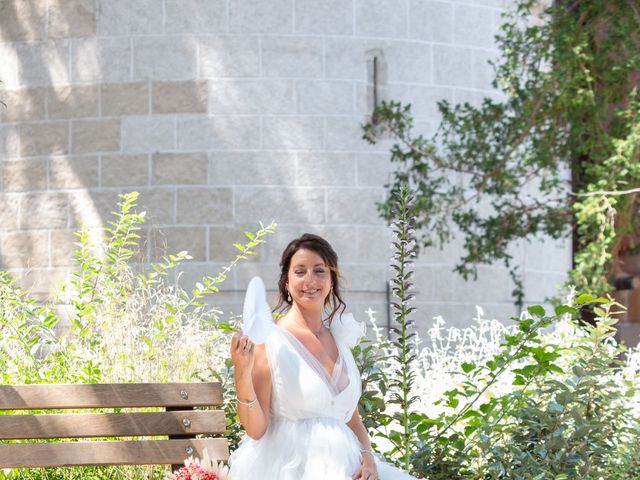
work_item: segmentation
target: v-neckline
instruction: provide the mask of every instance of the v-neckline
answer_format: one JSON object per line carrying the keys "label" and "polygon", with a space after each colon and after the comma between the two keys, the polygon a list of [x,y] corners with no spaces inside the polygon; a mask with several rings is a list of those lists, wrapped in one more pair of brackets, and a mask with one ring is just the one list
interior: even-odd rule
{"label": "v-neckline", "polygon": [[322,370],[327,381],[331,384],[333,383],[335,374],[339,363],[344,363],[343,355],[337,342],[334,341],[338,354],[335,361],[327,354],[333,362],[332,372],[328,372],[324,365],[294,334],[284,327],[278,324],[274,325],[285,332],[288,337],[292,338],[298,347],[308,354],[307,355],[313,359],[318,367]]}

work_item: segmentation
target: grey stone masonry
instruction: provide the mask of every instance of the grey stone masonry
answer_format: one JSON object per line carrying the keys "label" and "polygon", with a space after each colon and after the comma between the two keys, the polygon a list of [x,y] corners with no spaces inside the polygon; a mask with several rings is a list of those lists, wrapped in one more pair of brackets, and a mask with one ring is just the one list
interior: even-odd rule
{"label": "grey stone masonry", "polygon": [[[257,253],[232,272],[215,301],[227,314],[239,312],[243,289],[252,275],[261,274],[270,290],[275,286],[280,253],[289,240],[307,231],[325,236],[335,247],[341,260],[349,309],[362,319],[367,308],[375,308],[381,324],[387,321],[386,292],[391,235],[375,205],[386,197],[385,187],[395,166],[389,163],[389,138],[374,147],[363,141],[361,125],[370,119],[374,98],[411,102],[418,132],[433,133],[439,122],[438,100],[479,102],[484,96],[500,97],[490,86],[493,72],[488,62],[497,56],[494,38],[502,13],[513,4],[508,0],[2,0],[0,6],[0,99],[8,106],[0,109],[0,268],[10,270],[26,288],[46,297],[73,266],[74,232],[82,223],[98,231],[107,225],[120,192],[140,191],[140,208],[148,212],[142,251],[150,263],[169,251],[189,250],[192,256],[180,278],[186,288],[205,274],[214,274],[235,256],[234,243],[244,241],[244,232],[274,220],[280,226]],[[417,323],[425,330],[434,314],[443,314],[458,326],[470,321],[476,302],[503,319],[515,313],[510,296],[512,286],[506,271],[497,265],[482,268],[478,282],[465,282],[451,270],[462,249],[458,238],[442,250],[425,250],[416,261]],[[570,247],[567,243],[542,241],[514,247],[514,257],[525,274],[527,301],[536,302],[551,294],[570,265]]]}

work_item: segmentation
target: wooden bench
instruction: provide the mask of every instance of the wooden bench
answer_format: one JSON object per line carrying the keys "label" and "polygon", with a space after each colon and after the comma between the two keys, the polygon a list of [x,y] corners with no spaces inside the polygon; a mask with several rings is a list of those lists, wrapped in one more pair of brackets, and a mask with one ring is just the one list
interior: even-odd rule
{"label": "wooden bench", "polygon": [[[220,407],[223,402],[221,387],[218,383],[170,383],[166,384],[98,384],[76,385],[0,385],[0,410],[11,411],[0,415],[0,440],[21,440],[0,443],[0,468],[165,464],[180,465],[190,454],[202,458],[205,447],[212,459],[226,460],[229,454],[227,438],[222,437],[225,431],[225,415],[222,409],[213,410],[195,409],[194,407]],[[165,411],[114,413],[87,413],[29,414],[29,410],[88,409],[136,409],[159,406]],[[37,439],[82,439],[99,436],[100,440],[86,441],[24,442]],[[194,438],[198,434],[219,436],[217,438]],[[122,437],[164,437],[149,439],[122,439]],[[102,438],[118,437],[111,441]]]}

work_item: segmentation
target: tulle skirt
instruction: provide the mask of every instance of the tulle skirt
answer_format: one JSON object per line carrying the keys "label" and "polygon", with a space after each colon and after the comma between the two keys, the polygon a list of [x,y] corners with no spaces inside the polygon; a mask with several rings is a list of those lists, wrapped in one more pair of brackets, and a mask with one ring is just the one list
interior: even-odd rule
{"label": "tulle skirt", "polygon": [[[266,433],[258,441],[246,437],[230,458],[230,480],[350,480],[360,465],[361,461],[360,444],[352,430],[342,421],[331,418],[314,418],[295,420],[272,418]],[[376,458],[380,480],[410,480],[414,478]]]}

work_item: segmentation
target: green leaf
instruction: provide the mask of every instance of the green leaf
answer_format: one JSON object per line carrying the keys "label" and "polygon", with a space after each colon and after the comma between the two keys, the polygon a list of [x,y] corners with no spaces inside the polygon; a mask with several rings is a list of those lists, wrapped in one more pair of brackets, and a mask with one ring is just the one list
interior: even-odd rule
{"label": "green leaf", "polygon": [[545,313],[546,313],[544,308],[542,306],[538,305],[534,305],[527,308],[528,313],[534,316],[540,317],[544,317]]}
{"label": "green leaf", "polygon": [[468,373],[475,369],[476,367],[476,365],[472,363],[465,362],[461,364],[461,367],[464,373]]}

